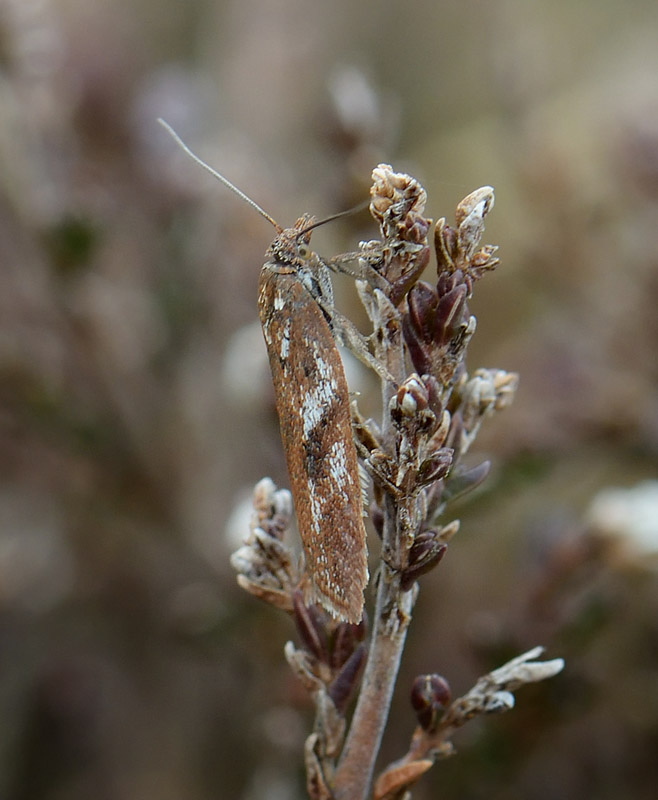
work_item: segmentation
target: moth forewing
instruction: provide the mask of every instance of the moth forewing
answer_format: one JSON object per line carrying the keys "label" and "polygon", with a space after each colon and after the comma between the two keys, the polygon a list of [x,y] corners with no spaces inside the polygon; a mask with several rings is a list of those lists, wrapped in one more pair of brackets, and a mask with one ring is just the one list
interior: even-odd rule
{"label": "moth forewing", "polygon": [[283,444],[300,533],[316,599],[335,617],[354,623],[361,621],[363,609],[363,592],[368,580],[366,535],[363,519],[358,463],[352,436],[349,395],[342,362],[327,315],[318,301],[327,299],[318,257],[307,253],[306,242],[302,242],[303,258],[300,254],[299,235],[309,220],[302,218],[294,228],[283,231],[270,247],[259,281],[259,312],[270,363]]}

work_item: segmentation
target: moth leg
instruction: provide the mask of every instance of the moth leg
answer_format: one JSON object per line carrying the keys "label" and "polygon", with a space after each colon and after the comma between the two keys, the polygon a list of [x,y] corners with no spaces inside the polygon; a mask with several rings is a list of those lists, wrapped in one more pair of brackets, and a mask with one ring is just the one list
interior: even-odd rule
{"label": "moth leg", "polygon": [[365,258],[363,253],[359,251],[340,254],[330,259],[323,260],[324,265],[334,272],[347,275],[356,279],[365,281],[374,288],[379,289],[387,295],[391,290],[391,283]]}
{"label": "moth leg", "polygon": [[391,495],[395,497],[402,497],[402,490],[394,483],[390,476],[392,470],[392,466],[389,459],[376,457],[384,455],[381,450],[376,454],[371,452],[362,444],[357,439],[355,442],[357,453],[361,459],[366,472],[373,480],[377,484]]}
{"label": "moth leg", "polygon": [[363,364],[374,370],[381,379],[396,385],[395,379],[386,368],[369,350],[368,340],[348,318],[341,314],[334,306],[327,303],[322,299],[317,299],[318,303],[331,322],[333,332],[338,342],[349,349]]}

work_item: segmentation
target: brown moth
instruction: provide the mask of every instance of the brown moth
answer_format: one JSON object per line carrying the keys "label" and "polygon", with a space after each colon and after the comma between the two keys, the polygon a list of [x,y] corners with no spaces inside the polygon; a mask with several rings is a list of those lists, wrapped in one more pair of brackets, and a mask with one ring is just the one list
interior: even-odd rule
{"label": "brown moth", "polygon": [[366,535],[357,457],[352,435],[349,392],[333,328],[334,312],[332,287],[328,266],[309,248],[310,234],[315,219],[307,215],[299,219],[292,228],[284,229],[259,206],[194,154],[168,125],[161,120],[162,124],[189,155],[264,216],[277,229],[277,236],[269,248],[260,274],[258,308],[271,369],[281,433],[301,539],[313,588],[313,597],[336,618],[354,623],[361,621],[364,601],[363,592],[368,580]]}
{"label": "brown moth", "polygon": [[361,621],[363,606],[363,591],[368,580],[365,533],[357,458],[352,436],[349,394],[342,362],[333,334],[329,309],[334,306],[327,266],[308,247],[312,217],[301,217],[292,229],[281,230],[268,250],[259,281],[259,313],[270,362],[282,438],[300,532],[317,600],[334,616],[350,622]]}

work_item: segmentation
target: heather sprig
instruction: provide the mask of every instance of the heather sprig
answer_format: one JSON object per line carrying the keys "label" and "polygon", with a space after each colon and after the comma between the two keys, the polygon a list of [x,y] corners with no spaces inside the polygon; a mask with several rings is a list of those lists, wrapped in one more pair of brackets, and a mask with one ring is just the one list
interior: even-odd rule
{"label": "heather sprig", "polygon": [[[469,692],[453,702],[447,680],[438,674],[418,676],[411,689],[411,704],[419,722],[406,755],[384,769],[373,784],[374,766],[386,722],[408,628],[422,579],[440,565],[460,522],[446,517],[451,501],[478,486],[487,477],[489,462],[467,465],[462,461],[485,420],[512,403],[519,376],[497,369],[466,370],[466,354],[477,323],[467,307],[477,282],[499,265],[495,246],[480,244],[485,220],[495,201],[492,187],[482,187],[459,202],[452,226],[443,217],[434,225],[435,279],[420,281],[430,262],[432,221],[425,217],[426,192],[416,180],[383,164],[374,169],[370,208],[381,238],[361,243],[357,251],[324,261],[327,266],[357,276],[357,290],[373,328],[366,340],[341,322],[334,333],[368,365],[374,360],[382,385],[382,420],[366,419],[352,400],[354,446],[370,482],[368,513],[380,544],[373,580],[376,586],[375,610],[358,625],[335,619],[312,600],[312,577],[283,539],[291,519],[290,496],[266,479],[257,486],[251,537],[232,558],[242,587],[294,616],[301,643],[284,648],[289,664],[313,698],[316,711],[314,727],[304,746],[308,794],[314,800],[401,800],[409,797],[409,787],[439,759],[453,754],[452,733],[478,714],[504,712],[514,705],[513,692],[525,684],[551,677],[563,668],[563,660],[535,661],[543,649],[538,647],[480,678]],[[354,695],[356,702],[349,727],[347,712]]]}

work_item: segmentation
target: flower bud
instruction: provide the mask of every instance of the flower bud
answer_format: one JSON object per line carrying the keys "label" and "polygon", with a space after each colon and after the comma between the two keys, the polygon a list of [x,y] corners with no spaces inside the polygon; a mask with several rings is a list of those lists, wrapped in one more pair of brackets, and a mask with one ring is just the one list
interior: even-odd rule
{"label": "flower bud", "polygon": [[329,688],[329,696],[340,713],[344,713],[360,679],[366,659],[367,649],[362,642],[352,653],[345,663],[335,679]]}
{"label": "flower bud", "polygon": [[445,218],[441,218],[436,223],[434,235],[434,240],[437,262],[437,272],[439,276],[446,273],[452,273],[456,268],[454,263],[458,253],[457,236],[457,231],[453,228],[447,225]]}
{"label": "flower bud", "polygon": [[427,391],[420,378],[415,374],[411,374],[401,385],[397,394],[397,405],[404,416],[415,416],[418,411],[426,410],[429,400]]}
{"label": "flower bud", "polygon": [[432,570],[441,560],[447,550],[447,544],[439,539],[440,533],[435,530],[427,530],[418,533],[409,551],[408,565],[401,574],[400,584],[402,591],[408,591],[420,576]]}
{"label": "flower bud", "polygon": [[443,677],[437,674],[428,674],[417,676],[412,685],[411,696],[411,703],[416,713],[420,726],[428,732],[433,730],[451,701],[451,693],[449,685]]}

